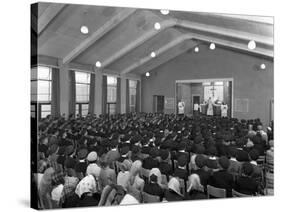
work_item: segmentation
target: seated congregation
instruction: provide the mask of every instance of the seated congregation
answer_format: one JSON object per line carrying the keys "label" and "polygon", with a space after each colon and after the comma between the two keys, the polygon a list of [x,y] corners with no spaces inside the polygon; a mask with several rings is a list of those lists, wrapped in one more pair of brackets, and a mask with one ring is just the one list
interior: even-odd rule
{"label": "seated congregation", "polygon": [[265,130],[260,120],[239,120],[235,118],[198,116],[194,117],[180,116],[172,114],[161,114],[133,113],[131,114],[124,114],[78,117],[71,116],[67,121],[64,117],[56,118],[48,117],[40,121],[38,127],[38,137],[37,173],[33,173],[33,182],[37,189],[39,208],[45,209],[90,206],[104,206],[177,201],[216,198],[269,195],[273,193],[273,123]]}

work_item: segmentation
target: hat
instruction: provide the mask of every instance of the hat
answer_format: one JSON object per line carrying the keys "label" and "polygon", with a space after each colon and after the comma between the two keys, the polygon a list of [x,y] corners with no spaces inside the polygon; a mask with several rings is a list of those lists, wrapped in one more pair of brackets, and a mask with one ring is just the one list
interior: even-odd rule
{"label": "hat", "polygon": [[166,160],[169,156],[169,151],[167,150],[161,150],[160,152],[160,156],[162,160]]}
{"label": "hat", "polygon": [[151,148],[151,150],[149,151],[149,155],[153,158],[156,158],[158,155],[158,149],[155,147]]}
{"label": "hat", "polygon": [[254,170],[252,164],[248,162],[246,162],[242,164],[242,173],[246,175],[247,176],[253,175],[252,174]]}
{"label": "hat", "polygon": [[89,153],[87,157],[87,159],[89,162],[93,162],[97,160],[97,153],[94,151],[93,151]]}
{"label": "hat", "polygon": [[181,155],[178,159],[177,162],[178,160],[178,166],[184,167],[187,163],[187,157],[185,155]]}
{"label": "hat", "polygon": [[206,166],[211,169],[217,169],[218,168],[218,164],[217,159],[212,159],[210,158],[206,160]]}
{"label": "hat", "polygon": [[222,168],[226,170],[226,168],[227,170],[230,164],[229,159],[225,156],[221,156],[219,159],[219,163]]}
{"label": "hat", "polygon": [[240,162],[245,162],[249,161],[249,156],[247,152],[243,150],[239,150],[237,151],[237,155],[236,159]]}
{"label": "hat", "polygon": [[200,154],[196,156],[195,159],[195,163],[198,168],[203,168],[206,164],[206,160],[205,156],[204,156],[201,154]]}
{"label": "hat", "polygon": [[129,151],[130,150],[128,146],[123,146],[125,147],[122,147],[120,152],[122,156],[123,155],[126,155]]}
{"label": "hat", "polygon": [[249,153],[249,155],[250,159],[256,161],[259,157],[259,151],[256,149],[252,149]]}
{"label": "hat", "polygon": [[86,148],[81,148],[78,152],[78,158],[81,159],[85,159],[87,157],[88,151]]}

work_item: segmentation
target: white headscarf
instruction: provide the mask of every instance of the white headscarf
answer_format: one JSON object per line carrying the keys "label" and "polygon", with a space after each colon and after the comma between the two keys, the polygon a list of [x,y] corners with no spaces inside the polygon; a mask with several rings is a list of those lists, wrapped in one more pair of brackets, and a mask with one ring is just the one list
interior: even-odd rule
{"label": "white headscarf", "polygon": [[79,197],[80,199],[82,195],[84,193],[90,192],[93,193],[97,192],[97,188],[95,179],[92,175],[88,175],[82,179],[78,184],[76,188],[75,192]]}
{"label": "white headscarf", "polygon": [[87,172],[86,170],[87,175],[92,175],[96,177],[97,179],[99,178],[101,169],[97,164],[93,163],[91,164],[89,164],[87,168]]}
{"label": "white headscarf", "polygon": [[168,188],[172,190],[177,193],[177,194],[182,195],[180,191],[180,184],[178,180],[176,179],[178,178],[172,177],[169,182],[168,184]]}
{"label": "white headscarf", "polygon": [[131,195],[130,194],[126,194],[120,203],[120,205],[128,205],[139,204],[139,201]]}
{"label": "white headscarf", "polygon": [[160,170],[157,168],[152,168],[149,173],[149,179],[150,177],[150,176],[154,174],[155,175],[157,176],[157,182],[160,186],[161,184],[162,179]]}
{"label": "white headscarf", "polygon": [[188,184],[189,182],[189,185],[187,191],[188,192],[190,192],[192,190],[198,190],[200,191],[202,187],[200,180],[200,177],[196,174],[191,174],[189,177]]}

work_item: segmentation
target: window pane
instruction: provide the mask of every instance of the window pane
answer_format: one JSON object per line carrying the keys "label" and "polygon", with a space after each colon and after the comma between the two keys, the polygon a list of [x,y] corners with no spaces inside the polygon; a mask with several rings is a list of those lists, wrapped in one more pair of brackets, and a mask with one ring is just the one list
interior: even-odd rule
{"label": "window pane", "polygon": [[202,85],[205,86],[210,86],[211,84],[211,82],[203,82]]}
{"label": "window pane", "polygon": [[51,111],[51,105],[41,105],[41,111]]}
{"label": "window pane", "polygon": [[107,102],[116,102],[116,96],[117,88],[112,86],[108,86],[107,91]]}
{"label": "window pane", "polygon": [[31,105],[31,111],[35,111],[36,108],[35,105]]}
{"label": "window pane", "polygon": [[39,99],[37,99],[37,94],[31,94],[31,101],[35,102]]}
{"label": "window pane", "polygon": [[223,82],[221,81],[217,82],[215,82],[214,85],[223,85]]}
{"label": "window pane", "polygon": [[87,116],[88,114],[88,110],[82,110],[82,116]]}
{"label": "window pane", "polygon": [[31,81],[31,94],[37,94],[37,81]]}
{"label": "window pane", "polygon": [[88,110],[88,104],[82,104],[82,110]]}
{"label": "window pane", "polygon": [[129,80],[129,87],[132,88],[136,88],[137,84],[137,81],[135,80]]}
{"label": "window pane", "polygon": [[75,72],[75,79],[76,83],[90,83],[90,75],[89,73],[81,72]]}
{"label": "window pane", "polygon": [[107,85],[115,85],[113,86],[117,85],[117,78],[112,76],[107,76]]}
{"label": "window pane", "polygon": [[51,112],[49,111],[45,111],[43,112],[42,110],[41,114],[41,118],[45,118],[46,116],[51,114]]}
{"label": "window pane", "polygon": [[51,98],[49,94],[38,94],[37,96],[37,100],[40,101],[51,101]]}
{"label": "window pane", "polygon": [[49,80],[51,80],[51,68],[39,66],[38,68],[37,66],[38,75],[38,79]]}
{"label": "window pane", "polygon": [[42,81],[40,80],[36,83],[38,83],[38,87],[37,91],[38,89],[38,94],[50,94],[51,92],[51,81]]}
{"label": "window pane", "polygon": [[89,84],[76,84],[76,101],[79,102],[88,102],[89,100],[89,88],[90,88]]}
{"label": "window pane", "polygon": [[116,104],[109,104],[109,114],[115,114],[116,110]]}

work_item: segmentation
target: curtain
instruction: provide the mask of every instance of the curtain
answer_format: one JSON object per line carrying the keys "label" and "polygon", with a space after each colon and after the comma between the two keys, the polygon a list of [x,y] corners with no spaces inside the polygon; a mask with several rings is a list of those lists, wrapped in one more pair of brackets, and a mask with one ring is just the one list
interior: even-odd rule
{"label": "curtain", "polygon": [[121,79],[119,76],[117,79],[117,87],[116,102],[116,112],[117,114],[121,113]]}
{"label": "curtain", "polygon": [[76,103],[76,92],[75,75],[75,71],[71,70],[69,72],[69,82],[70,80],[69,89],[70,89],[69,96],[69,115],[75,115]]}
{"label": "curtain", "polygon": [[129,83],[129,79],[126,79],[126,113],[129,113],[130,111],[130,107],[129,102],[130,104],[130,98],[129,100],[130,96],[130,92]]}
{"label": "curtain", "polygon": [[104,75],[102,81],[102,114],[106,114],[107,113],[106,109],[107,111],[107,76]]}
{"label": "curtain", "polygon": [[90,87],[89,102],[89,110],[88,112],[92,115],[96,112],[94,111],[95,97],[95,74],[91,74],[90,79]]}
{"label": "curtain", "polygon": [[140,103],[141,98],[140,93],[140,82],[141,81],[137,80],[136,93],[136,104],[135,109],[136,107],[136,112],[142,112],[140,111],[141,105],[140,106],[141,101]]}
{"label": "curtain", "polygon": [[52,68],[52,84],[51,88],[52,90],[51,107],[51,115],[54,117],[58,117],[60,114],[60,86],[59,69],[57,68]]}

